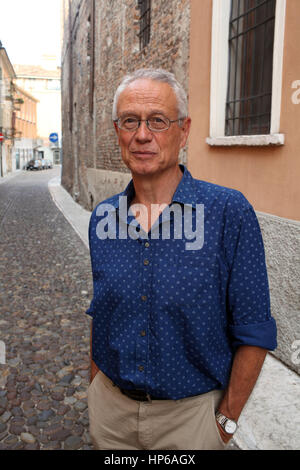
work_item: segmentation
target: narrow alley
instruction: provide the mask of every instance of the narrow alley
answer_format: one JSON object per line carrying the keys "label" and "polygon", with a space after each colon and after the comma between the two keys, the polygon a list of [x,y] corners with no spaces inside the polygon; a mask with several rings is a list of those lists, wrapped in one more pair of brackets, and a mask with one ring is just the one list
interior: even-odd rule
{"label": "narrow alley", "polygon": [[51,199],[47,182],[60,173],[60,166],[51,170],[23,173],[0,184],[0,230],[1,238],[0,261],[0,341],[5,344],[6,362],[0,365],[0,449],[91,449],[88,431],[87,388],[89,378],[89,318],[85,313],[91,297],[92,283],[88,250]]}

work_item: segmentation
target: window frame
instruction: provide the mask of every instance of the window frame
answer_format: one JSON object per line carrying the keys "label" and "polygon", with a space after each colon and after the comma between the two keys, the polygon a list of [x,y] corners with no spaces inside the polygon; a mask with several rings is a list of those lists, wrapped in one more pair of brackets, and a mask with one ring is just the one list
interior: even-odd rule
{"label": "window frame", "polygon": [[213,0],[212,27],[211,68],[210,111],[210,136],[205,140],[210,146],[239,145],[255,146],[268,145],[284,145],[284,135],[280,131],[281,98],[282,90],[282,77],[285,23],[286,9],[286,0],[276,0],[274,41],[273,64],[271,117],[270,134],[227,136],[225,134],[226,104],[228,79],[225,80],[221,77],[228,77],[229,53],[228,43],[231,0]]}
{"label": "window frame", "polygon": [[[147,47],[150,42],[151,36],[151,13],[152,9],[151,0],[138,0],[138,6],[140,13],[139,24],[140,30],[138,36],[139,37],[140,51],[143,51]],[[143,3],[147,3],[146,5]]]}

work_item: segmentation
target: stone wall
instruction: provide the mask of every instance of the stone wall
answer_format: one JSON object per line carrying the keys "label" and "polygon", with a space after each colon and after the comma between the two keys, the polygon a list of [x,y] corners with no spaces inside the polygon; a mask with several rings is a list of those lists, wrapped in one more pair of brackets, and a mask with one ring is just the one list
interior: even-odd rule
{"label": "stone wall", "polygon": [[300,372],[300,339],[299,316],[300,307],[299,288],[300,268],[299,264],[300,254],[300,248],[299,244],[300,234],[300,222],[282,218],[273,215],[257,212],[264,242],[270,289],[271,307],[272,315],[276,321],[278,336],[278,346],[273,354],[290,368],[299,374]]}
{"label": "stone wall", "polygon": [[[112,103],[115,90],[125,74],[142,67],[157,67],[172,71],[188,91],[190,0],[151,0],[151,33],[150,42],[142,52],[139,45],[139,11],[137,0],[72,0],[71,5],[71,15],[65,10],[64,38],[62,62],[63,156],[62,184],[78,202],[88,209],[93,208],[104,195],[108,197],[123,184],[123,173],[129,174],[121,159],[114,128],[112,122]],[[116,185],[102,187],[103,171],[114,172],[113,181],[117,181]],[[186,150],[181,155],[181,161],[186,162]]]}

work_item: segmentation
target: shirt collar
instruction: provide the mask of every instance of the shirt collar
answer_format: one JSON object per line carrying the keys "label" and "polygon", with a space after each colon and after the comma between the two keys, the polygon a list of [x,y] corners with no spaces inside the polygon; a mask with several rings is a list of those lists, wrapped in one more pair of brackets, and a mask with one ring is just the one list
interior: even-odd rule
{"label": "shirt collar", "polygon": [[[179,164],[180,168],[183,174],[182,178],[179,183],[174,194],[172,199],[172,203],[176,202],[191,206],[196,207],[195,191],[194,184],[194,179],[191,174],[183,164]],[[135,194],[133,180],[131,180],[123,192],[119,196],[126,196],[128,201],[128,205],[130,204]],[[119,198],[112,205],[117,209],[119,206]]]}
{"label": "shirt collar", "polygon": [[[196,206],[194,179],[191,174],[183,164],[179,164],[180,168],[183,174],[182,178],[179,183],[173,196],[171,203],[176,202],[184,204],[195,208]],[[133,180],[131,179],[124,191],[117,196],[119,197],[113,197],[109,202],[111,207],[111,211],[118,211],[120,208],[120,197],[125,196],[127,197],[127,211],[129,208],[132,200],[135,194]]]}
{"label": "shirt collar", "polygon": [[184,165],[180,164],[181,171],[183,172],[183,176],[177,187],[172,199],[172,203],[175,202],[181,203],[185,205],[190,205],[188,206],[196,207],[196,203],[194,183],[194,179],[191,174]]}
{"label": "shirt collar", "polygon": [[[135,193],[133,181],[132,179],[128,184],[124,191],[110,200],[110,208],[109,212],[113,211],[117,211],[119,215],[119,220],[124,223],[138,226],[138,223],[130,209],[130,205]],[[195,208],[196,206],[194,179],[191,174],[184,165],[180,164],[180,168],[183,174],[182,178],[179,183],[173,196],[171,203],[176,202]],[[160,218],[155,221],[152,230],[159,224]],[[122,201],[122,209],[120,206],[120,198]],[[165,221],[169,221],[169,217],[165,217]],[[124,201],[122,197],[128,198]]]}

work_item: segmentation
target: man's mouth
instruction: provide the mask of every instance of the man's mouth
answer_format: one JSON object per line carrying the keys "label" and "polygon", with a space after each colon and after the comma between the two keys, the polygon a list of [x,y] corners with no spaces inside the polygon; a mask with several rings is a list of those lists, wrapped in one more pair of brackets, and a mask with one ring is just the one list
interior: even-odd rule
{"label": "man's mouth", "polygon": [[149,151],[145,150],[139,150],[135,151],[130,152],[135,156],[139,158],[150,158],[156,155],[156,152]]}

